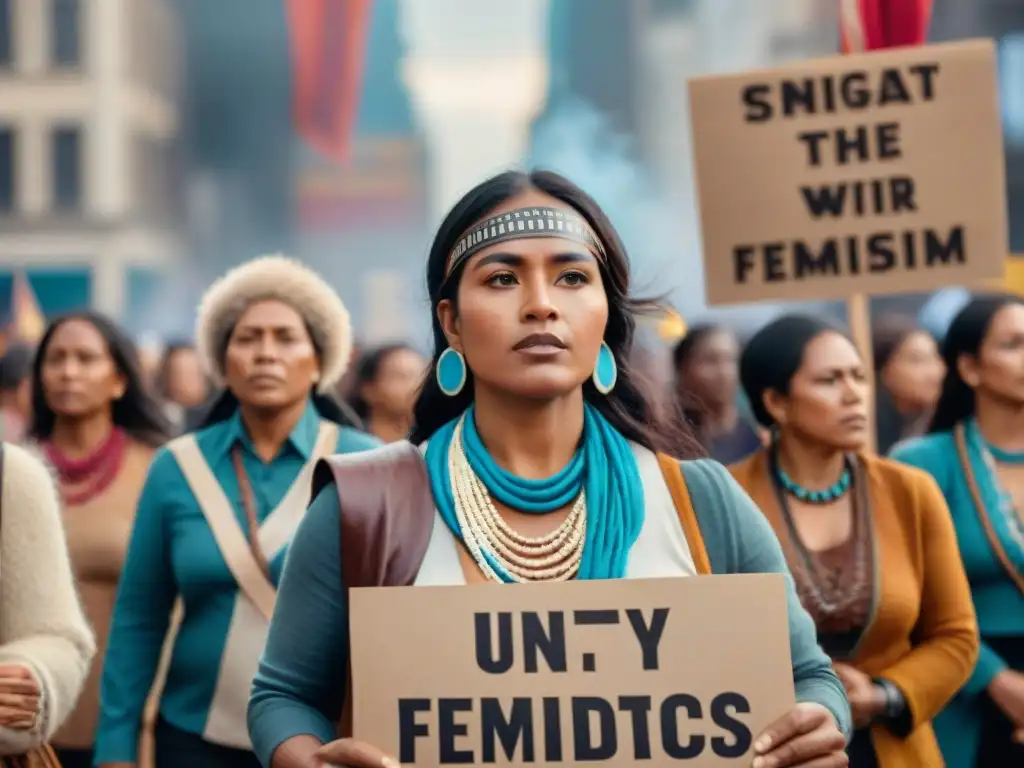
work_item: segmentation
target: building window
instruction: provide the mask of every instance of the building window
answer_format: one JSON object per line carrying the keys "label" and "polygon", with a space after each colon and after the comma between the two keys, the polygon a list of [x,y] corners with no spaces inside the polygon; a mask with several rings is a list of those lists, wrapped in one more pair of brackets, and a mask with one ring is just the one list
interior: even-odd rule
{"label": "building window", "polygon": [[82,140],[81,129],[74,127],[62,127],[54,130],[52,137],[53,196],[54,208],[61,210],[74,210],[80,208],[82,193]]}
{"label": "building window", "polygon": [[8,213],[13,211],[15,206],[16,164],[16,141],[14,129],[0,126],[0,213]]}
{"label": "building window", "polygon": [[53,0],[52,11],[52,57],[54,65],[60,67],[75,67],[79,65],[81,52],[81,15],[80,0]]}
{"label": "building window", "polygon": [[0,67],[9,67],[13,62],[12,37],[12,25],[13,21],[12,12],[12,0],[0,0]]}

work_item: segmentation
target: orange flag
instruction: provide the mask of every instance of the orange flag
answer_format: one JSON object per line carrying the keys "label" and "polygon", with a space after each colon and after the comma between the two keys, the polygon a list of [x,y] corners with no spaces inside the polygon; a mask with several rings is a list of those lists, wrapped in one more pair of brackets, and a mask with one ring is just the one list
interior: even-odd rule
{"label": "orange flag", "polygon": [[297,130],[306,141],[328,157],[340,162],[347,159],[361,90],[364,58],[372,0],[289,0],[287,8],[292,58],[293,112]]}
{"label": "orange flag", "polygon": [[35,344],[41,339],[46,327],[46,319],[40,307],[35,294],[24,272],[19,271],[15,273],[12,289],[12,310],[10,335],[14,338],[24,342]]}

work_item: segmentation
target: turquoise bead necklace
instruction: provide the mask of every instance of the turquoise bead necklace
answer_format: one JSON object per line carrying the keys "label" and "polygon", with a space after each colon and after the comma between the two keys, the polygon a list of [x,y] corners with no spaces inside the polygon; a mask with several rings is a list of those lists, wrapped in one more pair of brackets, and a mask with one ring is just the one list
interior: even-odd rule
{"label": "turquoise bead necklace", "polygon": [[1024,451],[1010,451],[1000,448],[985,440],[985,446],[993,458],[997,463],[1004,464],[1017,465],[1024,464]]}
{"label": "turquoise bead necklace", "polygon": [[775,466],[775,473],[780,486],[790,495],[801,502],[812,504],[829,504],[843,497],[850,489],[852,485],[852,474],[848,461],[844,466],[843,472],[837,482],[825,489],[819,490],[809,489],[795,482],[780,466],[776,455]]}

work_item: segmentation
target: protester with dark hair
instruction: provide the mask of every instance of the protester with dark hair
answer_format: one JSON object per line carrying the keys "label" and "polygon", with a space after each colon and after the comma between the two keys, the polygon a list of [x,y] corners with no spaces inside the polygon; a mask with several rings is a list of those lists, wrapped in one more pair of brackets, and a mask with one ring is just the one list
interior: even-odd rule
{"label": "protester with dark hair", "polygon": [[358,358],[353,386],[354,392],[350,403],[367,431],[385,442],[400,440],[408,436],[412,423],[412,409],[425,374],[426,364],[421,355],[405,343],[394,343],[366,351]]}
{"label": "protester with dark hair", "polygon": [[766,325],[748,342],[740,362],[740,378],[758,420],[773,432],[772,444],[730,470],[755,500],[781,540],[803,604],[815,620],[822,648],[830,655],[847,690],[857,728],[849,750],[851,767],[941,766],[941,756],[930,722],[969,676],[978,652],[977,628],[948,510],[934,481],[925,474],[863,452],[868,429],[868,382],[860,354],[845,332],[824,318],[789,314]]}
{"label": "protester with dark hair", "polygon": [[31,418],[31,372],[34,350],[31,346],[19,343],[9,345],[0,359],[0,439],[6,442],[17,443],[22,440]]}
{"label": "protester with dark hair", "polygon": [[683,412],[711,457],[724,464],[734,463],[748,456],[761,447],[761,439],[740,410],[739,403],[738,369],[739,345],[734,335],[727,329],[719,325],[705,324],[692,327],[673,349],[673,365],[676,378],[676,396]]}
{"label": "protester with dark hair", "polygon": [[109,319],[94,312],[81,312],[57,318],[47,328],[39,344],[32,371],[33,419],[28,436],[41,444],[57,476],[64,504],[65,525],[74,569],[85,612],[95,634],[99,651],[75,710],[53,740],[61,760],[66,768],[90,767],[99,702],[99,678],[114,601],[137,502],[155,449],[169,436],[170,428],[158,405],[143,384],[135,349],[129,338]]}
{"label": "protester with dark hair", "polygon": [[[155,457],[140,502],[115,609],[103,679],[96,757],[97,765],[135,764],[144,706],[153,683],[164,685],[154,737],[157,767],[256,766],[245,725],[245,705],[264,640],[286,548],[309,500],[310,479],[316,459],[327,454],[362,450],[379,444],[372,437],[341,425],[338,405],[321,393],[333,390],[348,364],[351,333],[347,311],[334,291],[306,266],[282,257],[265,257],[242,264],[211,286],[200,305],[197,321],[197,348],[211,378],[225,388],[199,432],[175,439]],[[157,681],[158,662],[176,597],[185,606],[164,681]]]}
{"label": "protester with dark hair", "polygon": [[154,389],[170,419],[180,432],[189,431],[198,423],[209,393],[209,385],[202,368],[202,364],[194,345],[188,342],[176,341],[170,343],[164,348],[154,381]]}
{"label": "protester with dark hair", "polygon": [[875,322],[872,330],[876,385],[876,434],[877,452],[884,456],[899,440],[923,434],[939,396],[944,372],[944,367],[934,338],[909,318],[897,315],[880,316]]}
{"label": "protester with dark hair", "polygon": [[1024,302],[1013,296],[983,296],[971,300],[952,321],[941,347],[947,375],[927,435],[897,445],[892,456],[927,471],[938,481],[950,509],[962,557],[970,581],[982,639],[980,658],[968,683],[936,722],[946,766],[961,768],[1024,765],[1024,516],[1024,340]]}
{"label": "protester with dark hair", "polygon": [[[263,766],[277,768],[333,764],[378,768],[388,759],[377,747],[348,739],[334,740],[348,671],[346,587],[399,583],[350,566],[343,574],[339,541],[365,563],[412,563],[416,585],[686,576],[714,572],[786,572],[778,542],[756,509],[719,464],[696,459],[704,454],[693,435],[674,421],[652,419],[651,401],[630,365],[638,301],[629,298],[629,263],[618,234],[596,203],[568,180],[549,172],[507,172],[482,183],[461,199],[442,224],[428,256],[427,281],[433,309],[434,357],[416,405],[412,443],[396,443],[347,463],[323,462],[317,478],[322,487],[296,534],[249,709],[250,734]],[[779,766],[845,766],[843,730],[849,726],[849,709],[840,685],[817,646],[811,622],[791,592],[789,617],[793,671],[799,705],[772,724],[756,743],[757,754]],[[358,473],[359,486],[335,482],[336,474]],[[695,629],[692,642],[716,642]],[[350,525],[341,525],[342,497]]]}

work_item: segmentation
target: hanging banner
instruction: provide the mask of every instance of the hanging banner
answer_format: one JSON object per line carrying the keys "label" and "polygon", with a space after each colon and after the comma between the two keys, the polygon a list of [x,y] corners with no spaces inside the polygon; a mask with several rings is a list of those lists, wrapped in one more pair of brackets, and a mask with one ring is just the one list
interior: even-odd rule
{"label": "hanging banner", "polygon": [[708,303],[844,298],[858,292],[887,293],[925,291],[947,285],[1000,277],[1008,247],[1005,172],[993,42],[973,41],[848,55],[770,70],[693,79],[689,84],[696,174],[700,203]]}
{"label": "hanging banner", "polygon": [[347,159],[355,123],[362,83],[365,51],[373,0],[288,0],[287,11],[292,58],[293,113],[297,131],[309,144],[328,157],[339,162]]}
{"label": "hanging banner", "polygon": [[682,761],[707,768],[750,766],[753,738],[795,704],[784,580],[779,574],[689,578],[620,580],[514,585],[354,589],[350,592],[354,735],[395,756],[402,765],[440,766],[449,765],[558,766],[635,765],[668,768]]}

